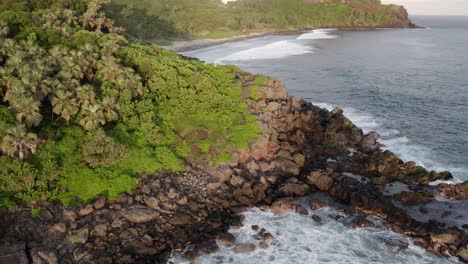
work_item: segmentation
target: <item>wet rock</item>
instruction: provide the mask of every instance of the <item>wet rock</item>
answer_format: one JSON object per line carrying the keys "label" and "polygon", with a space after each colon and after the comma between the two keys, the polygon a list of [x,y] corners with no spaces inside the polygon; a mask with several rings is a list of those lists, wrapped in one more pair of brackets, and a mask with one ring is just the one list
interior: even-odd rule
{"label": "wet rock", "polygon": [[288,211],[295,210],[296,208],[301,206],[299,202],[289,197],[288,198],[284,198],[276,200],[270,207],[271,212],[274,214],[280,214]]}
{"label": "wet rock", "polygon": [[158,251],[155,247],[148,246],[143,243],[139,241],[130,241],[124,245],[124,249],[129,252],[136,254],[143,255],[155,255],[159,252]]}
{"label": "wet rock", "polygon": [[377,141],[380,137],[380,136],[377,132],[373,131],[368,134],[364,136],[361,142],[361,146],[364,148],[369,148],[373,150],[380,146],[379,145],[377,142]]}
{"label": "wet rock", "polygon": [[461,248],[460,248],[457,253],[457,256],[461,259],[466,262],[468,262],[468,246],[465,247]]}
{"label": "wet rock", "polygon": [[234,251],[237,253],[247,253],[255,251],[256,247],[256,245],[251,243],[240,243],[235,246]]}
{"label": "wet rock", "polygon": [[311,209],[313,210],[317,210],[327,206],[328,205],[324,202],[317,200],[312,200],[311,203]]}
{"label": "wet rock", "polygon": [[356,226],[357,227],[365,228],[366,227],[375,227],[375,224],[371,221],[367,219],[364,217],[357,217],[353,219],[352,224]]}
{"label": "wet rock", "polygon": [[460,239],[460,235],[457,233],[449,231],[445,231],[447,232],[443,232],[430,234],[431,239],[434,243],[445,244],[454,244],[458,243]]}
{"label": "wet rock", "polygon": [[26,244],[23,242],[11,243],[7,242],[4,242],[0,243],[0,263],[5,264],[29,264],[29,262],[28,258],[26,254]]}
{"label": "wet rock", "polygon": [[442,184],[438,185],[439,195],[447,199],[454,200],[461,200],[468,199],[468,181],[463,183],[454,185],[455,184]]}
{"label": "wet rock", "polygon": [[413,192],[402,192],[393,196],[395,199],[405,204],[412,205],[427,203],[431,202],[435,200],[435,198],[432,193],[425,191],[417,191]]}
{"label": "wet rock", "polygon": [[211,240],[203,242],[201,244],[197,246],[199,251],[205,254],[210,254],[218,250],[219,248],[215,240]]}
{"label": "wet rock", "polygon": [[82,229],[70,231],[67,237],[67,240],[72,243],[75,244],[84,244],[87,242],[89,234],[89,232],[87,228],[82,228]]}
{"label": "wet rock", "polygon": [[303,196],[310,192],[310,189],[308,185],[304,184],[299,184],[287,183],[285,184],[284,184],[279,188],[278,193],[283,196]]}
{"label": "wet rock", "polygon": [[379,239],[390,249],[394,252],[399,252],[407,250],[409,246],[409,244],[408,242],[401,239],[391,238],[380,237]]}
{"label": "wet rock", "polygon": [[188,251],[184,253],[184,258],[186,258],[188,260],[193,261],[199,258],[202,254],[199,250],[195,248],[195,249],[188,250]]}
{"label": "wet rock", "polygon": [[263,249],[267,249],[268,248],[268,244],[264,242],[260,242],[259,245],[260,248]]}
{"label": "wet rock", "polygon": [[327,191],[332,187],[334,182],[332,178],[326,175],[323,175],[316,181],[315,185],[322,191]]}
{"label": "wet rock", "polygon": [[315,222],[320,223],[322,221],[321,217],[317,215],[313,215],[312,218]]}
{"label": "wet rock", "polygon": [[235,236],[230,233],[223,233],[217,237],[218,242],[223,245],[227,247],[233,246],[235,241]]}
{"label": "wet rock", "polygon": [[272,234],[270,233],[265,233],[261,235],[262,240],[267,243],[270,244],[273,242],[274,238]]}
{"label": "wet rock", "polygon": [[420,206],[419,211],[424,214],[428,214],[428,212],[429,212],[427,208],[423,207],[421,207]]}
{"label": "wet rock", "polygon": [[81,216],[86,216],[90,214],[95,211],[94,210],[93,205],[86,205],[84,208],[80,209],[79,214]]}
{"label": "wet rock", "polygon": [[149,209],[137,207],[132,208],[128,209],[128,211],[124,211],[121,213],[124,218],[131,222],[140,224],[142,223],[146,223],[154,220],[158,218],[160,214],[156,211]]}

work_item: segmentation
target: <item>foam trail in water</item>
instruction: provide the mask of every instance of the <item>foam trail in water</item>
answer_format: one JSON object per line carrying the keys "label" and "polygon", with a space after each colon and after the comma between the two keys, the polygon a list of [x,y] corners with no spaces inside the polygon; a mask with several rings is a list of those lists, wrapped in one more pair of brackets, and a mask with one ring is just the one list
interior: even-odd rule
{"label": "foam trail in water", "polygon": [[313,53],[313,48],[310,46],[288,40],[281,40],[262,46],[239,51],[217,60],[216,63],[221,63],[229,61],[241,61],[258,60],[279,59],[294,55],[299,55],[309,53]]}
{"label": "foam trail in water", "polygon": [[297,40],[305,40],[324,39],[334,39],[338,37],[339,36],[333,35],[332,35],[329,33],[335,31],[335,29],[317,29],[307,33],[306,33],[298,37],[297,36]]}
{"label": "foam trail in water", "polygon": [[[381,136],[380,142],[385,145],[384,149],[388,149],[398,155],[403,161],[413,161],[422,166],[430,170],[441,171],[451,171],[454,175],[454,179],[448,183],[458,183],[468,179],[468,169],[450,166],[436,161],[437,159],[432,151],[428,148],[423,146],[412,144],[410,140],[405,136],[401,136],[399,131],[392,129],[387,129],[383,127],[381,123],[377,121],[377,118],[370,114],[361,112],[353,108],[348,108],[344,107],[344,115],[348,118],[357,126],[362,129],[364,133],[374,131],[378,132]],[[330,111],[336,106],[326,103],[313,103],[316,105]],[[441,182],[433,182],[435,184]]]}
{"label": "foam trail in water", "polygon": [[[443,264],[456,262],[433,255],[415,246],[411,246],[407,251],[395,252],[385,244],[383,240],[402,241],[409,242],[407,238],[384,228],[378,220],[376,228],[363,228],[351,229],[329,217],[330,214],[334,215],[341,214],[334,207],[326,207],[310,213],[322,217],[322,223],[317,223],[309,216],[290,212],[280,215],[274,215],[270,212],[253,208],[242,214],[245,216],[244,227],[229,230],[236,238],[236,243],[252,243],[258,246],[254,252],[243,254],[235,253],[233,247],[225,247],[219,244],[220,250],[209,255],[205,255],[193,262],[185,260],[179,255],[174,256],[170,261],[174,263],[196,263],[201,264],[224,263],[260,264],[269,263],[283,264],[316,263],[342,263],[365,264],[376,263],[401,264],[405,263],[419,264],[438,263]],[[251,225],[256,225],[260,228],[264,228],[274,236],[273,243],[265,250],[258,247],[260,241],[252,237],[257,233],[252,229]]]}

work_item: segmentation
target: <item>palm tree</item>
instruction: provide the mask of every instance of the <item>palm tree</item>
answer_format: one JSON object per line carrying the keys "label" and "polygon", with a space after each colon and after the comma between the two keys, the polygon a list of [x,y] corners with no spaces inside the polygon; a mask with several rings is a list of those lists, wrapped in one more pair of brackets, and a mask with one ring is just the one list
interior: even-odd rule
{"label": "palm tree", "polygon": [[84,85],[77,87],[75,90],[75,97],[80,105],[82,106],[86,106],[90,104],[94,101],[95,97],[95,93],[93,87],[90,85]]}
{"label": "palm tree", "polygon": [[100,105],[96,104],[92,104],[94,105],[84,106],[82,109],[81,113],[82,117],[79,121],[80,125],[86,130],[89,131],[93,130],[106,123],[106,120],[104,116]]}
{"label": "palm tree", "polygon": [[116,110],[118,109],[118,105],[115,98],[109,97],[111,96],[107,96],[103,98],[101,105],[102,105],[101,110],[103,114],[103,115],[107,122],[117,121],[119,118],[119,116]]}
{"label": "palm tree", "polygon": [[68,122],[69,122],[70,118],[76,114],[79,110],[79,106],[77,100],[73,97],[73,93],[72,93],[68,91],[61,90],[57,90],[51,97],[50,101],[53,108],[53,112],[58,115],[59,115]]}
{"label": "palm tree", "polygon": [[42,119],[42,115],[40,113],[40,107],[41,105],[39,101],[30,96],[28,97],[24,97],[19,100],[13,105],[10,106],[16,114],[16,118],[18,122],[24,122],[28,127],[37,126],[41,123]]}
{"label": "palm tree", "polygon": [[37,146],[39,142],[37,137],[35,134],[27,132],[25,126],[21,124],[18,124],[6,130],[7,134],[2,140],[0,147],[1,150],[4,154],[13,158],[18,158],[21,160],[25,159],[29,154],[34,154],[36,150]]}

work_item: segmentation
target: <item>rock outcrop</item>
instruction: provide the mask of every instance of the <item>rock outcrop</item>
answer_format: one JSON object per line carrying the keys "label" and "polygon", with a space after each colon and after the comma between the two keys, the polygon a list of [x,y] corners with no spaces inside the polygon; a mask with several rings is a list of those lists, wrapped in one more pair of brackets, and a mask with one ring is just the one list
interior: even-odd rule
{"label": "rock outcrop", "polygon": [[[189,260],[218,249],[214,239],[218,238],[221,244],[235,247],[237,252],[246,253],[257,249],[257,245],[235,244],[234,238],[225,233],[229,227],[239,225],[241,221],[239,214],[246,206],[265,205],[274,213],[279,214],[291,210],[301,213],[308,213],[293,197],[306,195],[316,191],[327,192],[336,199],[350,205],[354,211],[383,218],[397,232],[413,237],[416,243],[431,251],[446,255],[458,256],[462,260],[467,261],[467,235],[457,227],[449,227],[436,221],[421,222],[414,219],[399,204],[405,202],[416,205],[433,201],[432,193],[422,190],[428,182],[452,177],[450,173],[429,172],[411,162],[405,163],[389,151],[381,151],[377,133],[365,134],[343,115],[343,111],[339,109],[329,111],[289,96],[283,86],[278,80],[270,80],[260,87],[253,85],[255,77],[245,73],[239,73],[245,99],[248,104],[249,112],[255,116],[263,132],[248,148],[233,152],[234,162],[213,168],[205,164],[192,164],[186,172],[173,173],[167,172],[150,175],[139,175],[140,185],[132,192],[121,195],[112,201],[106,201],[104,197],[98,197],[93,204],[67,208],[45,202],[40,204],[45,214],[39,218],[33,218],[28,210],[0,211],[0,263],[113,263],[156,262],[165,258],[166,254],[172,250],[180,250],[191,244],[196,245],[184,254]],[[440,195],[450,199],[466,199],[465,185],[439,185]],[[385,195],[384,189],[386,185],[393,182],[407,183],[413,190],[398,195]],[[266,248],[272,238],[264,234],[264,242],[258,247]],[[363,220],[354,222],[353,226],[369,226],[368,222]],[[318,209],[325,205],[314,201],[311,208]],[[405,248],[401,243],[390,242],[396,248]],[[318,223],[322,220],[313,216]]]}

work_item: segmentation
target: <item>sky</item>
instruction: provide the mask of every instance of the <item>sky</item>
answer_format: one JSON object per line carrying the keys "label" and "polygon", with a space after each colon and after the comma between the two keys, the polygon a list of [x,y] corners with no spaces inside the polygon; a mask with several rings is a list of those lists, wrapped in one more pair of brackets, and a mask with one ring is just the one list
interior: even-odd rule
{"label": "sky", "polygon": [[391,3],[405,6],[408,10],[411,15],[461,15],[468,16],[468,0],[382,0],[382,3],[387,4]]}

